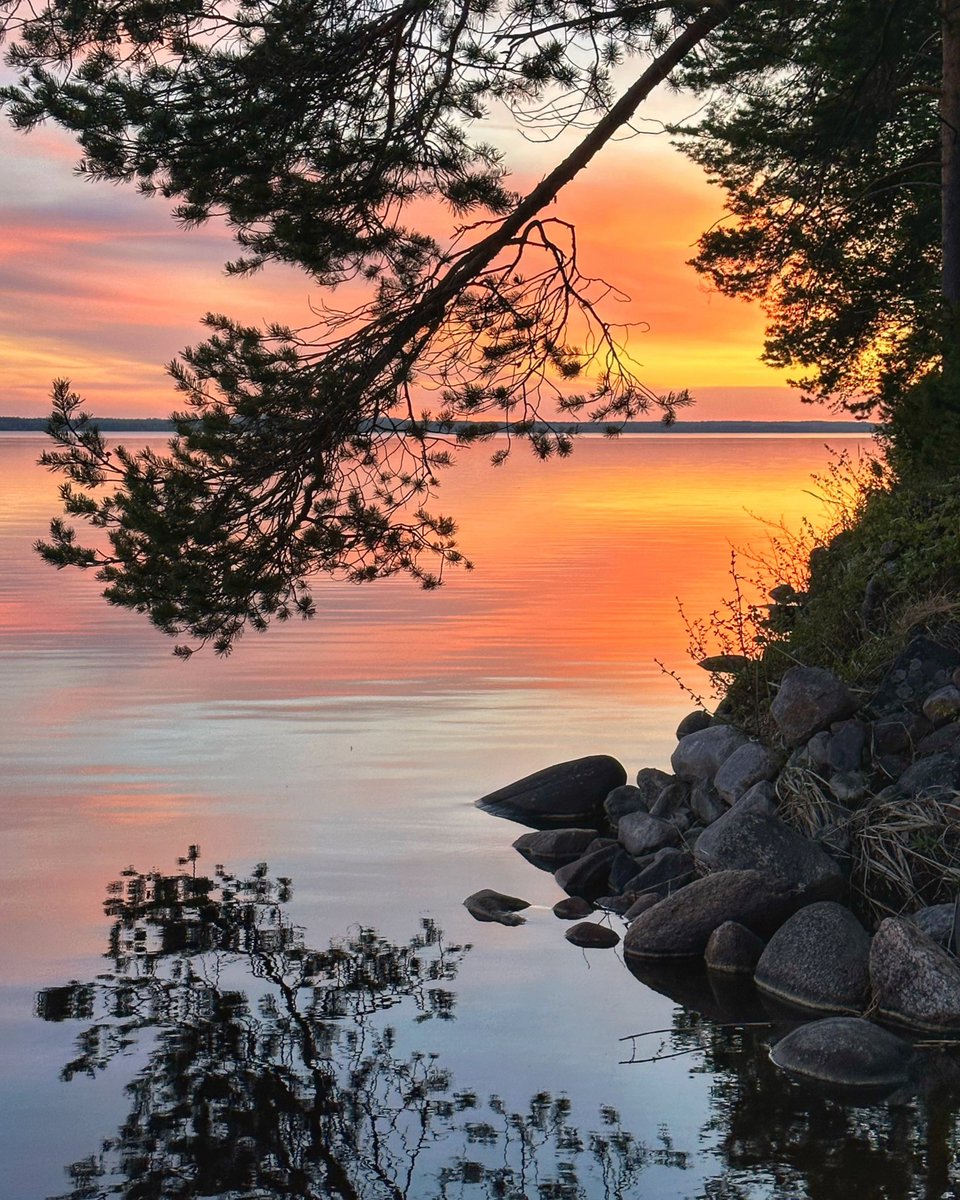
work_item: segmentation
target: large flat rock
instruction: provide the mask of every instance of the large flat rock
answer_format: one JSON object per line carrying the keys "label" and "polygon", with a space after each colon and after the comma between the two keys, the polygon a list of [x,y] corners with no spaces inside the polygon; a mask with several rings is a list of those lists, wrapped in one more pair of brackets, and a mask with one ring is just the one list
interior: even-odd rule
{"label": "large flat rock", "polygon": [[485,796],[476,801],[477,806],[494,814],[539,828],[562,826],[597,825],[604,817],[603,801],[612,790],[625,784],[627,776],[624,767],[614,758],[604,755],[593,755],[553,765],[536,772]]}
{"label": "large flat rock", "polygon": [[678,959],[703,956],[712,932],[726,922],[735,920],[763,938],[773,932],[796,908],[796,897],[772,887],[758,871],[719,871],[695,881],[663,899],[637,917],[630,926],[624,938],[624,953],[639,959]]}

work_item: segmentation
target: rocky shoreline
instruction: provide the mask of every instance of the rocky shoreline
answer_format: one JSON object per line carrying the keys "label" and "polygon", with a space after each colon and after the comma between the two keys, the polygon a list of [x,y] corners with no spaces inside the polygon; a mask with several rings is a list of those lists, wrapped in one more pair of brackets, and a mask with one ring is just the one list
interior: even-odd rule
{"label": "rocky shoreline", "polygon": [[[838,677],[820,668],[796,666],[785,673],[769,707],[769,737],[753,741],[723,713],[692,712],[679,726],[670,772],[643,766],[632,784],[618,761],[601,754],[549,767],[476,801],[486,811],[534,826],[513,844],[534,866],[551,871],[565,896],[553,909],[560,919],[577,921],[565,936],[583,947],[611,947],[622,939],[610,922],[584,920],[597,910],[624,919],[623,952],[634,974],[705,967],[712,982],[733,981],[791,1018],[795,1028],[773,1046],[773,1061],[788,1071],[832,1083],[869,1087],[904,1084],[917,1063],[911,1038],[960,1036],[960,707],[960,656],[952,640],[919,635],[910,642],[871,695],[854,695]],[[525,901],[486,890],[464,902],[476,918],[520,925]]]}

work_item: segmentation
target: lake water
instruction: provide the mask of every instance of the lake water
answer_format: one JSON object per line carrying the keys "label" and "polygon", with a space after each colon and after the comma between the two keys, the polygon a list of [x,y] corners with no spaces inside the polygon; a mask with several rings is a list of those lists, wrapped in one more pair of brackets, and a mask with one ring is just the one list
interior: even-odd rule
{"label": "lake water", "polygon": [[[655,658],[701,687],[676,605],[703,616],[729,591],[730,550],[766,540],[758,519],[822,518],[809,478],[830,460],[821,438],[655,436],[581,442],[571,460],[542,466],[519,452],[497,471],[476,451],[448,476],[442,508],[459,518],[462,545],[478,566],[432,594],[395,580],[359,588],[326,581],[317,588],[318,618],[246,638],[226,662],[202,654],[183,664],[140,618],[104,606],[91,579],[46,568],[29,550],[55,508],[56,482],[34,466],[42,438],[0,435],[0,778],[3,794],[0,863],[0,1194],[7,1200],[59,1197],[577,1197],[936,1197],[960,1195],[954,1169],[956,1115],[945,1099],[853,1108],[797,1087],[775,1072],[765,1056],[769,1028],[722,1020],[727,998],[703,993],[700,980],[639,982],[616,951],[577,951],[550,910],[560,891],[510,847],[520,828],[475,810],[473,799],[547,764],[591,753],[615,754],[629,770],[667,764],[676,724],[692,705]],[[484,886],[525,897],[533,906],[517,929],[473,922],[461,900]],[[192,845],[201,857],[177,866]]]}

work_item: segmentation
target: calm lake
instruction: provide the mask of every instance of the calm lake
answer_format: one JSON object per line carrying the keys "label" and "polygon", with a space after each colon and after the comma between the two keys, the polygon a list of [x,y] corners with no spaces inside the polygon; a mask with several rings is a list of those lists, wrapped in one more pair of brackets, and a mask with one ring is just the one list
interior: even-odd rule
{"label": "calm lake", "polygon": [[[3,788],[0,929],[0,1195],[6,1200],[58,1197],[468,1197],[897,1198],[957,1196],[955,1109],[914,1100],[874,1107],[845,1106],[792,1084],[767,1062],[768,1027],[723,1020],[726,1001],[700,984],[634,979],[617,951],[581,951],[568,944],[551,907],[561,892],[510,847],[523,829],[474,809],[473,799],[550,763],[598,752],[617,756],[632,777],[640,766],[666,767],[677,722],[693,706],[655,658],[703,689],[676,606],[703,617],[730,591],[730,550],[766,542],[758,516],[796,526],[803,515],[823,520],[809,478],[831,459],[822,438],[660,435],[580,442],[571,460],[542,466],[521,451],[497,471],[475,450],[445,480],[442,510],[459,518],[462,546],[477,564],[433,594],[396,580],[363,587],[319,583],[317,619],[246,638],[225,662],[204,653],[183,664],[141,618],[107,608],[90,579],[45,568],[29,549],[56,508],[56,482],[34,466],[43,438],[0,434],[0,784]],[[475,923],[461,905],[467,894],[488,886],[532,902],[521,927]],[[837,438],[853,454],[868,443]]]}

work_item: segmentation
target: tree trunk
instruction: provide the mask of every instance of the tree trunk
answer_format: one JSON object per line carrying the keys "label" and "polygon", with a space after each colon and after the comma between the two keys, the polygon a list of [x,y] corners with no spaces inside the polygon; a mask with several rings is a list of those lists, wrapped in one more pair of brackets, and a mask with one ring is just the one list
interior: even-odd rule
{"label": "tree trunk", "polygon": [[957,361],[960,356],[960,0],[941,0],[942,52],[942,93],[940,105],[942,179],[942,290],[946,308],[946,322],[944,346],[944,365],[958,369]]}

